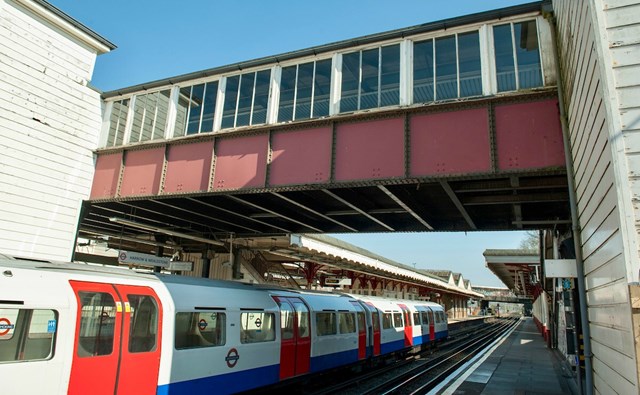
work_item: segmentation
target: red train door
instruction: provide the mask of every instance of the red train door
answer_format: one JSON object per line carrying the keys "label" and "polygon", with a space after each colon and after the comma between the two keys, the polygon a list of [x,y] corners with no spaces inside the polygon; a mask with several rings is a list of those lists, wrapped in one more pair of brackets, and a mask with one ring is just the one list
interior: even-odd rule
{"label": "red train door", "polygon": [[433,311],[430,309],[428,310],[429,322],[429,338],[432,343],[435,339],[435,324],[434,315]]}
{"label": "red train door", "polygon": [[308,372],[310,368],[310,350],[311,346],[310,335],[310,322],[309,311],[307,307],[300,298],[290,297],[273,297],[280,306],[281,316],[281,342],[280,365],[280,380]]}
{"label": "red train door", "polygon": [[402,304],[397,304],[401,309],[403,313],[405,326],[404,327],[404,345],[409,346],[413,345],[413,331],[411,317],[411,313],[409,309],[406,305]]}
{"label": "red train door", "polygon": [[156,294],[148,287],[117,285],[98,283],[70,281],[78,302],[76,332],[68,394],[144,394],[156,392],[160,358],[161,322],[161,306]]}
{"label": "red train door", "polygon": [[378,309],[370,302],[365,302],[369,309],[371,313],[372,326],[371,327],[372,331],[373,345],[373,355],[376,356],[380,355],[381,351],[381,340],[380,321],[380,317]]}

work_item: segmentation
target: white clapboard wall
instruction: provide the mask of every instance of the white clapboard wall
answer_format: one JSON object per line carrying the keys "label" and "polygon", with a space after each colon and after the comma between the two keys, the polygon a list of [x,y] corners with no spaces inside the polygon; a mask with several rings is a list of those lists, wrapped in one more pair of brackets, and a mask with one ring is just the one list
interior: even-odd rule
{"label": "white clapboard wall", "polygon": [[[635,337],[639,334],[632,323],[629,283],[638,280],[637,269],[633,269],[638,259],[636,217],[634,221],[630,190],[635,176],[640,170],[640,162],[633,163],[638,152],[629,117],[628,106],[640,106],[630,91],[634,90],[637,98],[640,73],[638,69],[638,50],[640,7],[638,1],[568,0],[553,0],[553,7],[557,19],[559,51],[571,144],[571,151],[574,161],[581,239],[587,292],[588,318],[590,323],[594,384],[595,394],[638,393],[638,375]],[[640,128],[638,118],[640,113],[636,108],[635,113],[635,129]],[[635,56],[625,53],[634,46]],[[630,24],[626,14],[636,21]]]}
{"label": "white clapboard wall", "polygon": [[60,27],[52,20],[37,14],[28,8],[38,6],[32,2],[4,0],[0,4],[0,253],[16,256],[50,259],[69,260],[74,247],[76,229],[81,201],[88,198],[94,170],[93,151],[96,147],[101,124],[101,103],[99,93],[87,85],[92,76],[94,64],[98,51]]}

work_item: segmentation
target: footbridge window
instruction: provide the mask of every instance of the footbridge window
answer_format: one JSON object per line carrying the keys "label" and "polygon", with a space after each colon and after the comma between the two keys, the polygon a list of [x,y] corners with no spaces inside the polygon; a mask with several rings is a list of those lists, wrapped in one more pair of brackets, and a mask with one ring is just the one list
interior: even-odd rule
{"label": "footbridge window", "polygon": [[163,90],[163,91],[140,95],[137,95],[134,103],[133,114],[133,120],[129,142],[133,143],[160,139],[164,138],[170,98],[170,90]]}
{"label": "footbridge window", "polygon": [[214,117],[217,99],[218,89],[218,80],[206,83],[180,88],[176,109],[175,137],[180,136],[209,132],[214,131]]}
{"label": "footbridge window", "polygon": [[400,44],[342,54],[342,78],[340,108],[340,112],[346,112],[395,105],[399,105],[400,95]]}
{"label": "footbridge window", "polygon": [[265,70],[227,77],[226,83],[222,121],[222,128],[232,128],[266,123],[267,119],[267,110],[271,77],[271,69]]}
{"label": "footbridge window", "polygon": [[331,58],[282,68],[280,83],[280,93],[278,113],[278,122],[323,117],[329,115],[330,93],[332,65]]}
{"label": "footbridge window", "polygon": [[538,87],[543,85],[538,35],[536,21],[532,20],[524,22],[499,25],[493,27],[497,87],[499,92],[510,91]]}

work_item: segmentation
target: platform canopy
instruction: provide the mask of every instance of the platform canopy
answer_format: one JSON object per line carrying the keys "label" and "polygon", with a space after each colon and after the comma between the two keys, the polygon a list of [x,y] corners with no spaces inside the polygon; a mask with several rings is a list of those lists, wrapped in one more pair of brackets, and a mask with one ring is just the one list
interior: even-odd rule
{"label": "platform canopy", "polygon": [[488,268],[517,296],[524,297],[533,298],[534,294],[534,285],[540,277],[540,258],[537,250],[507,249],[503,250],[485,250],[483,254]]}

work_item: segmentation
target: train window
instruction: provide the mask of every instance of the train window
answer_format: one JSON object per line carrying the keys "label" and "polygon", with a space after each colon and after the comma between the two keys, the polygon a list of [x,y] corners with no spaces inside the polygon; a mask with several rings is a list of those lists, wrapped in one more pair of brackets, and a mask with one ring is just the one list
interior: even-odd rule
{"label": "train window", "polygon": [[382,316],[382,328],[384,329],[388,329],[392,327],[392,314],[388,312],[384,312]]}
{"label": "train window", "polygon": [[220,346],[226,344],[226,317],[225,313],[215,312],[178,312],[176,315],[175,328],[175,349],[184,349]]}
{"label": "train window", "polygon": [[379,316],[378,312],[372,312],[372,316],[373,330],[375,331],[379,331],[380,329],[380,325]]}
{"label": "train window", "polygon": [[282,340],[286,340],[294,338],[294,313],[292,308],[289,304],[285,302],[280,305],[281,327],[281,332]]}
{"label": "train window", "polygon": [[394,327],[398,328],[402,328],[403,326],[402,314],[398,312],[394,312],[393,315],[393,317]]}
{"label": "train window", "polygon": [[333,335],[337,333],[337,330],[335,313],[331,312],[317,312],[316,315],[317,336]]}
{"label": "train window", "polygon": [[352,333],[356,332],[355,316],[353,313],[345,312],[339,312],[339,323],[340,333]]}
{"label": "train window", "polygon": [[245,313],[241,313],[241,343],[252,343],[272,341],[275,340],[275,316],[273,313],[255,312],[247,312]]}
{"label": "train window", "polygon": [[29,361],[50,359],[53,355],[53,348],[57,326],[57,311],[42,309],[33,310],[29,309],[0,309],[0,362]]}
{"label": "train window", "polygon": [[415,312],[414,311],[413,316],[414,325],[421,325],[420,314],[420,312]]}
{"label": "train window", "polygon": [[358,332],[360,333],[364,333],[366,329],[366,323],[365,316],[364,312],[359,311],[357,312],[358,326]]}
{"label": "train window", "polygon": [[297,313],[298,321],[298,336],[301,338],[305,338],[310,336],[309,319],[309,312],[307,308],[304,304],[300,303],[294,303],[294,306]]}
{"label": "train window", "polygon": [[126,295],[130,304],[130,323],[129,344],[128,346],[129,352],[148,352],[156,349],[156,340],[158,321],[158,310],[156,302],[153,297],[146,295]]}
{"label": "train window", "polygon": [[116,307],[114,299],[110,294],[98,292],[79,292],[80,303],[81,307],[80,328],[77,348],[79,357],[87,357],[105,355],[112,354],[113,348],[114,332],[116,320]]}
{"label": "train window", "polygon": [[429,323],[429,316],[427,312],[421,312],[422,318],[422,322],[424,325],[428,325]]}

